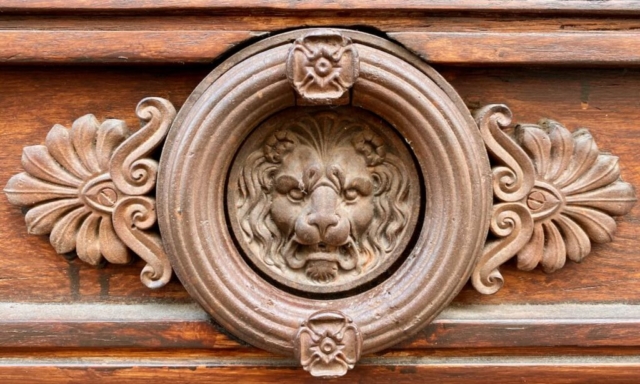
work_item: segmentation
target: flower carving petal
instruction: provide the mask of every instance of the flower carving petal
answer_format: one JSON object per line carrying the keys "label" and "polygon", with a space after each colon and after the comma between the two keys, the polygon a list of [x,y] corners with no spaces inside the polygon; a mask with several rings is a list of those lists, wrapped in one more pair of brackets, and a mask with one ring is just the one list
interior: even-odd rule
{"label": "flower carving petal", "polygon": [[361,334],[352,320],[340,312],[336,311],[320,311],[310,316],[302,325],[296,337],[295,348],[295,353],[302,366],[314,376],[321,377],[336,377],[341,376],[354,367],[359,358],[362,342]]}
{"label": "flower carving petal", "polygon": [[[142,196],[154,187],[157,162],[146,157],[164,137],[175,114],[175,109],[168,101],[156,98],[142,100],[138,108],[138,116],[148,123],[131,137],[124,121],[109,118],[101,123],[92,115],[86,115],[76,120],[70,129],[55,124],[46,137],[45,145],[37,145],[24,148],[21,162],[26,172],[13,176],[8,182],[4,191],[10,203],[30,208],[25,218],[29,233],[41,235],[50,234],[50,241],[57,253],[67,253],[75,250],[80,259],[92,265],[97,265],[105,261],[119,264],[128,263],[131,258],[130,248],[135,248],[148,263],[140,277],[146,285],[155,288],[166,284],[171,275],[171,269],[160,245],[156,234],[147,231],[155,222],[154,199]],[[139,198],[147,203],[139,210],[129,209],[133,198]],[[123,202],[127,205],[119,210],[121,215],[132,214],[136,219],[118,218],[115,213]],[[138,217],[146,216],[150,220],[139,222]],[[129,181],[142,183],[142,185],[130,185]],[[128,224],[115,226],[119,220]],[[143,244],[152,244],[151,250]],[[128,239],[129,243],[123,242],[123,236]]]}
{"label": "flower carving petal", "polygon": [[349,38],[333,30],[322,30],[313,32],[296,40],[290,50],[287,62],[287,75],[293,87],[300,96],[312,104],[330,104],[341,98],[345,93],[355,82],[359,74],[359,61],[357,51]]}

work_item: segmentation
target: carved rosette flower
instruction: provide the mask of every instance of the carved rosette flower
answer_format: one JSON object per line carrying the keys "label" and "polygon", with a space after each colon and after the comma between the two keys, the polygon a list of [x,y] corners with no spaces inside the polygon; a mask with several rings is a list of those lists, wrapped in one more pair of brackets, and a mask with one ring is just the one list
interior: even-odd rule
{"label": "carved rosette flower", "polygon": [[101,123],[92,115],[86,115],[76,120],[70,130],[58,124],[50,130],[43,145],[24,147],[22,165],[26,172],[15,175],[8,182],[4,190],[11,204],[30,208],[25,218],[29,234],[50,235],[50,242],[58,254],[75,251],[80,259],[92,265],[97,265],[105,260],[119,265],[131,261],[131,249],[148,263],[140,276],[144,284],[153,288],[166,284],[172,273],[157,234],[145,231],[156,222],[154,198],[146,195],[155,187],[157,162],[146,157],[164,137],[175,114],[175,108],[167,101],[156,97],[142,100],[136,112],[146,125],[131,136],[123,120],[109,119]]}
{"label": "carved rosette flower", "polygon": [[318,377],[334,377],[341,376],[354,367],[360,356],[362,341],[361,334],[351,319],[338,311],[321,311],[310,316],[302,325],[296,337],[296,356],[305,370]]}
{"label": "carved rosette flower", "polygon": [[26,213],[25,219],[29,233],[37,235],[50,234],[50,241],[56,252],[62,254],[76,250],[78,257],[89,264],[98,265],[104,258],[111,263],[123,264],[131,261],[128,249],[116,235],[111,219],[112,212],[121,195],[109,176],[109,162],[115,150],[128,136],[129,132],[123,121],[111,119],[100,124],[93,115],[86,115],[74,121],[71,130],[56,124],[46,137],[45,144],[25,147],[22,156],[22,165],[26,172],[16,175],[10,179],[5,189],[9,201],[13,204],[23,206],[35,206]]}
{"label": "carved rosette flower", "polygon": [[617,222],[611,217],[627,214],[636,202],[634,187],[621,180],[617,156],[600,152],[590,133],[585,129],[578,130],[572,134],[560,124],[551,120],[544,120],[538,125],[521,125],[516,128],[516,140],[532,160],[535,170],[535,183],[525,200],[534,220],[533,233],[530,240],[517,254],[518,269],[530,270],[540,264],[546,272],[552,272],[564,266],[567,257],[574,262],[580,262],[591,250],[591,242],[604,243],[612,241]]}
{"label": "carved rosette flower", "polygon": [[293,86],[301,97],[312,102],[319,103],[328,102],[340,98],[355,82],[359,74],[359,63],[358,54],[350,39],[334,31],[328,30],[321,30],[309,34],[295,41],[290,51],[287,63],[287,74]]}

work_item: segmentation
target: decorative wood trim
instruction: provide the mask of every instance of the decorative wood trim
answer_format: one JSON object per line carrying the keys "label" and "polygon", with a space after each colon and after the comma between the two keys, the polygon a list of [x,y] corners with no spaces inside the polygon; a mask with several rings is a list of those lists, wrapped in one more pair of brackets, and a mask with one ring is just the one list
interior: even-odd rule
{"label": "decorative wood trim", "polygon": [[[559,382],[563,383],[586,382],[635,383],[640,373],[640,362],[637,356],[599,356],[521,357],[497,356],[479,358],[469,357],[447,358],[430,357],[414,358],[363,358],[358,366],[347,376],[336,379],[331,383],[369,382],[375,377],[375,383],[410,383],[417,382],[460,383],[462,377],[477,383],[512,383],[514,378],[527,383],[540,383]],[[80,358],[0,359],[0,375],[5,383],[25,383],[84,382],[101,383],[105,382],[132,383],[151,380],[155,383],[170,383],[183,382],[187,376],[189,383],[203,384],[236,382],[249,383],[276,382],[280,384],[301,382],[299,371],[293,367],[294,361],[275,358],[249,358],[239,359],[179,357],[175,358],[115,358],[106,356],[101,358]],[[256,375],[266,371],[268,376]]]}
{"label": "decorative wood trim", "polygon": [[462,64],[466,63],[489,64],[554,64],[591,65],[596,64],[619,65],[640,65],[640,32],[538,32],[534,33],[522,32],[511,33],[497,32],[478,32],[393,32],[388,35],[404,45],[426,61],[433,63]]}
{"label": "decorative wood trim", "polygon": [[61,63],[86,63],[90,62],[107,63],[187,63],[210,62],[231,47],[241,42],[263,34],[245,31],[140,31],[8,31],[0,31],[0,63],[21,63],[38,62]]}
{"label": "decorative wood trim", "polygon": [[594,14],[611,14],[640,12],[640,4],[632,0],[610,0],[605,3],[586,0],[560,1],[555,0],[517,0],[505,1],[483,0],[424,0],[418,1],[388,0],[372,0],[365,2],[354,0],[344,0],[320,2],[313,0],[299,0],[293,3],[285,0],[193,0],[186,3],[169,0],[150,1],[108,0],[97,2],[89,0],[50,0],[46,1],[38,0],[25,1],[17,0],[4,0],[0,8],[0,12],[21,12],[32,11],[50,12],[54,11],[67,12],[96,11],[153,11],[157,12],[198,11],[210,10],[215,11],[232,9],[239,10],[253,9],[310,11],[317,10],[327,11],[353,9],[380,10],[418,10],[441,11],[506,12],[540,12],[547,13],[570,12],[580,12]]}
{"label": "decorative wood trim", "polygon": [[[207,314],[195,304],[46,304],[0,303],[0,348],[155,348],[178,349],[205,348],[219,350],[247,348],[247,344],[240,344],[214,325]],[[478,348],[578,346],[583,347],[640,347],[640,305],[612,304],[560,304],[556,305],[477,305],[449,307],[412,340],[397,347],[405,349],[466,348],[472,345]]]}
{"label": "decorative wood trim", "polygon": [[579,129],[572,133],[558,122],[542,119],[539,124],[519,124],[512,136],[503,131],[511,122],[511,111],[504,105],[488,105],[476,111],[475,118],[488,151],[494,158],[492,166],[494,203],[489,238],[471,278],[474,287],[483,294],[493,294],[502,287],[503,279],[499,271],[500,266],[516,254],[519,270],[532,270],[539,264],[546,272],[551,273],[563,267],[567,258],[578,263],[591,252],[591,243],[607,243],[613,240],[617,226],[613,217],[627,214],[637,201],[634,186],[621,180],[617,157],[599,150],[588,129]]}
{"label": "decorative wood trim", "polygon": [[26,172],[15,175],[8,181],[4,191],[10,203],[30,209],[25,218],[29,233],[40,235],[50,234],[50,243],[59,255],[74,251],[81,260],[92,265],[98,265],[104,261],[116,264],[125,264],[131,261],[130,249],[147,262],[141,273],[141,282],[149,288],[158,288],[165,285],[172,277],[172,270],[164,251],[160,236],[153,228],[156,223],[155,202],[154,194],[159,163],[149,156],[163,140],[177,111],[169,101],[159,98],[145,98],[137,105],[136,114],[145,125],[131,135],[124,121],[110,118],[101,123],[92,115],[86,115],[75,120],[70,130],[58,124],[49,131],[44,145],[26,146],[23,151],[22,164]]}
{"label": "decorative wood trim", "polygon": [[[151,31],[39,30],[0,30],[0,63],[208,63],[233,46],[250,39],[267,34],[268,32],[212,30]],[[491,32],[429,32],[389,32],[389,36],[405,46],[429,63],[444,64],[506,64],[623,65],[640,65],[640,32],[603,32],[599,31],[581,32],[547,32],[525,33]]]}

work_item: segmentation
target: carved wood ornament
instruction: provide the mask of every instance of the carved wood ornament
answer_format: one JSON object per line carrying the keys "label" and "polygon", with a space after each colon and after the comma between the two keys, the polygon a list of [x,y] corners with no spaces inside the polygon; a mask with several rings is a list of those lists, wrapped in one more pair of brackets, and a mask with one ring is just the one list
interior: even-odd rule
{"label": "carved wood ornament", "polygon": [[[91,114],[74,121],[71,130],[55,124],[44,144],[24,148],[22,165],[26,171],[11,178],[4,189],[10,203],[30,208],[25,217],[30,234],[48,234],[57,253],[76,251],[78,257],[89,264],[129,262],[132,251],[147,262],[140,279],[150,288],[161,288],[175,271],[187,290],[217,322],[242,340],[273,352],[294,356],[312,376],[343,376],[363,355],[379,351],[417,334],[452,300],[469,278],[479,293],[493,294],[504,284],[498,268],[514,256],[523,271],[540,265],[548,273],[561,268],[567,259],[580,262],[590,251],[592,243],[612,242],[616,224],[612,217],[627,214],[636,201],[634,188],[621,180],[617,157],[600,152],[588,130],[570,131],[552,120],[509,128],[511,113],[504,105],[489,105],[475,112],[475,120],[453,88],[433,69],[402,48],[381,38],[355,31],[314,29],[289,32],[260,41],[231,57],[204,79],[177,114],[169,101],[153,97],[142,100],[136,110],[144,126],[131,135],[122,120],[97,121]],[[166,138],[159,163],[150,155]]]}

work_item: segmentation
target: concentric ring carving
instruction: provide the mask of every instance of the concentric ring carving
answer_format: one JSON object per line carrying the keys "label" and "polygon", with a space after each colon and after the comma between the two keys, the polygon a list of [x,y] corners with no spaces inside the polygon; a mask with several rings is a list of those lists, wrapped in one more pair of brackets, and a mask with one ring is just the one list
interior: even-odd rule
{"label": "concentric ring carving", "polygon": [[363,336],[361,353],[371,353],[405,340],[431,321],[451,300],[467,280],[486,237],[491,201],[488,159],[477,128],[469,112],[452,88],[432,69],[403,49],[383,39],[359,32],[338,31],[352,42],[359,55],[359,75],[350,92],[351,106],[374,112],[395,128],[415,154],[426,197],[424,201],[424,223],[407,258],[391,277],[371,289],[344,298],[310,299],[278,289],[259,276],[241,256],[230,234],[225,215],[225,180],[234,155],[254,128],[274,114],[296,105],[297,96],[287,77],[286,63],[293,42],[310,31],[295,31],[267,39],[235,55],[208,76],[196,89],[175,120],[162,155],[158,192],[159,223],[166,249],[176,273],[192,296],[223,326],[238,337],[264,349],[293,356],[294,341],[302,323],[321,310],[339,311],[351,320]]}

